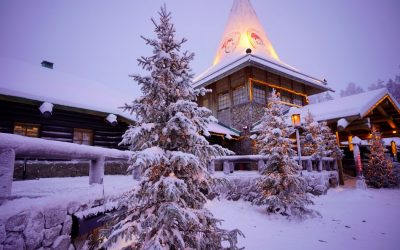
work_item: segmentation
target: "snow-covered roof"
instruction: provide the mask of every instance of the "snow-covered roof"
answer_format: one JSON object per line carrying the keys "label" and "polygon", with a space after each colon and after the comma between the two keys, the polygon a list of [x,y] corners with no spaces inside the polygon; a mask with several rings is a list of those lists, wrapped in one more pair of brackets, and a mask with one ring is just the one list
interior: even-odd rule
{"label": "snow-covered roof", "polygon": [[225,135],[228,139],[230,135],[231,136],[239,137],[240,136],[240,132],[232,128],[230,128],[215,122],[211,122],[210,124],[209,122],[207,129],[208,127],[209,132],[210,132],[223,135]]}
{"label": "snow-covered roof", "polygon": [[134,117],[127,112],[124,112],[119,108],[132,99],[125,94],[117,91],[106,85],[90,80],[77,77],[67,73],[62,72],[56,69],[51,69],[40,66],[40,64],[34,65],[14,59],[0,57],[0,66],[1,70],[0,79],[0,95],[24,98],[34,100],[53,103],[53,104],[95,111],[109,113],[117,114],[130,120],[134,120]]}
{"label": "snow-covered roof", "polygon": [[324,102],[313,104],[307,105],[301,108],[300,109],[303,118],[309,110],[312,115],[313,115],[315,120],[320,121],[324,121],[334,119],[356,116],[364,117],[371,108],[377,103],[385,97],[389,97],[396,109],[400,110],[400,106],[398,102],[393,97],[385,87],[380,89],[374,90],[350,96],[335,99]]}
{"label": "snow-covered roof", "polygon": [[[232,8],[220,43],[212,66],[194,79],[194,87],[207,86],[212,81],[224,76],[233,70],[237,70],[251,64],[263,68],[268,68],[296,78],[308,85],[315,87],[324,91],[329,90],[326,86],[326,82],[302,73],[298,70],[280,60],[256,14],[249,0],[234,0]],[[247,49],[251,49],[251,53],[246,52]]]}

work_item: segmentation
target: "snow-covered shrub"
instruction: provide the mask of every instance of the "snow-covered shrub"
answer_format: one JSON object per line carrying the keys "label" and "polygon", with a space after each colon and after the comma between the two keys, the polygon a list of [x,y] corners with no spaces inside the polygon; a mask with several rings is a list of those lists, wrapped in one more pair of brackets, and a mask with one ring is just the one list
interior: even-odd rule
{"label": "snow-covered shrub", "polygon": [[382,188],[393,187],[398,185],[397,180],[393,173],[393,164],[390,160],[385,157],[384,148],[381,137],[380,133],[373,127],[371,144],[370,151],[370,158],[367,166],[364,167],[363,171],[365,178],[367,184],[372,187],[377,188]]}
{"label": "snow-covered shrub", "polygon": [[292,159],[295,153],[292,147],[292,143],[289,137],[293,132],[293,128],[288,127],[283,119],[283,107],[278,96],[274,89],[267,107],[261,121],[261,129],[259,134],[256,139],[256,145],[260,151],[260,154],[267,156],[266,166],[261,172],[262,176],[256,183],[258,190],[258,197],[253,200],[253,204],[260,205],[266,205],[266,209],[268,213],[277,213],[285,216],[302,218],[307,216],[316,214],[316,212],[306,207],[314,203],[306,192],[307,185],[305,179],[299,175],[300,166]]}
{"label": "snow-covered shrub", "polygon": [[189,63],[193,58],[193,54],[180,51],[185,39],[179,40],[175,39],[175,29],[171,21],[171,15],[164,6],[159,13],[160,19],[159,23],[152,19],[155,26],[156,39],[144,39],[148,45],[153,46],[153,56],[139,58],[139,65],[151,74],[146,76],[134,75],[134,80],[139,84],[144,95],[125,108],[135,113],[138,119],[137,125],[128,129],[124,135],[122,144],[127,145],[133,151],[130,169],[139,169],[143,175],[139,187],[126,194],[120,204],[126,208],[126,212],[119,214],[118,223],[105,233],[108,240],[102,245],[106,247],[120,237],[126,237],[127,241],[134,239],[131,247],[135,249],[221,249],[225,247],[236,249],[238,230],[229,231],[218,228],[219,221],[204,206],[207,200],[205,194],[210,188],[211,178],[206,170],[210,157],[226,155],[232,153],[218,145],[210,145],[203,135],[208,135],[207,125],[216,118],[211,117],[211,111],[205,108],[198,107],[196,103],[197,95],[206,93],[204,89],[194,90],[192,86],[192,75]]}

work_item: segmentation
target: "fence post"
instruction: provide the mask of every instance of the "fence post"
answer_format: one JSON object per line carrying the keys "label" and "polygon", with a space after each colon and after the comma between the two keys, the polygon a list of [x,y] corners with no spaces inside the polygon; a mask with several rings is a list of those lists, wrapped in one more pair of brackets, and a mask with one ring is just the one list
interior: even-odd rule
{"label": "fence post", "polygon": [[0,203],[1,205],[3,199],[8,197],[11,196],[13,178],[15,159],[15,151],[12,149],[0,149]]}
{"label": "fence post", "polygon": [[94,184],[94,183],[98,184],[102,184],[103,183],[104,171],[105,157],[103,156],[104,157],[100,157],[94,160],[91,160],[90,164],[89,173],[89,184]]}
{"label": "fence post", "polygon": [[261,160],[258,160],[258,172],[261,173],[264,171],[265,167],[265,163],[263,159],[259,159]]}
{"label": "fence post", "polygon": [[307,171],[310,172],[312,171],[312,163],[311,159],[308,159],[307,162]]}
{"label": "fence post", "polygon": [[142,167],[140,166],[136,166],[132,171],[132,176],[134,180],[140,181],[142,173]]}
{"label": "fence post", "polygon": [[223,171],[225,175],[226,173],[226,175],[230,174],[230,165],[229,161],[223,161]]}
{"label": "fence post", "polygon": [[215,161],[213,160],[212,159],[209,163],[208,170],[210,174],[214,174],[215,172]]}
{"label": "fence post", "polygon": [[323,166],[323,162],[322,158],[320,158],[318,164],[318,171],[321,172],[323,168],[323,167],[322,164]]}

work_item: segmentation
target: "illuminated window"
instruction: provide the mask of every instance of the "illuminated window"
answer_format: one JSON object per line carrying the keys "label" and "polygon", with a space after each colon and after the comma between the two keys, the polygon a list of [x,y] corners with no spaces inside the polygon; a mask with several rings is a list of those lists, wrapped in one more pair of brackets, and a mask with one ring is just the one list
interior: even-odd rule
{"label": "illuminated window", "polygon": [[218,110],[222,110],[230,107],[229,93],[228,92],[223,94],[218,95]]}
{"label": "illuminated window", "polygon": [[303,106],[303,98],[300,96],[295,95],[293,99],[293,104],[300,106]]}
{"label": "illuminated window", "polygon": [[241,104],[241,103],[245,103],[247,100],[247,92],[245,87],[243,85],[242,87],[236,88],[233,92],[233,101],[234,105]]}
{"label": "illuminated window", "polygon": [[77,144],[90,145],[92,145],[93,133],[93,131],[88,129],[83,129],[75,128],[74,131],[73,142]]}
{"label": "illuminated window", "polygon": [[267,99],[266,96],[266,88],[263,86],[257,85],[253,85],[253,100],[258,103],[262,104],[266,104]]}
{"label": "illuminated window", "polygon": [[38,137],[39,131],[39,125],[34,124],[20,123],[15,123],[14,128],[14,134],[16,134],[31,137]]}

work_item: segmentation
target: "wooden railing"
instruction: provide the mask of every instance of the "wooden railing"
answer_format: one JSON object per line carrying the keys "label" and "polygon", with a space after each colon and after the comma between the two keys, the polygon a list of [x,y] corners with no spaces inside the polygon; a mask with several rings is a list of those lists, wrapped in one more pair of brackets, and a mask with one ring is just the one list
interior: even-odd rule
{"label": "wooden railing", "polygon": [[130,152],[93,146],[82,145],[65,142],[54,141],[37,138],[24,137],[19,135],[0,133],[0,201],[5,198],[11,195],[14,167],[16,157],[25,158],[57,159],[70,160],[76,159],[85,160],[90,160],[89,173],[89,184],[99,183],[100,185],[103,181],[104,171],[104,163],[108,160],[121,159],[128,160],[130,156]]}
{"label": "wooden railing", "polygon": [[[268,156],[258,155],[235,155],[233,156],[225,156],[213,158],[210,162],[208,168],[209,172],[213,174],[215,171],[215,163],[223,163],[223,171],[225,174],[234,173],[234,163],[248,163],[257,162],[258,172],[265,168],[265,164],[268,159]],[[309,156],[302,156],[299,164],[301,165],[303,170],[312,171],[317,171],[319,172],[324,170],[331,171],[338,169],[337,160],[331,157],[323,157],[319,159],[316,159]],[[299,161],[297,156],[293,160]]]}

